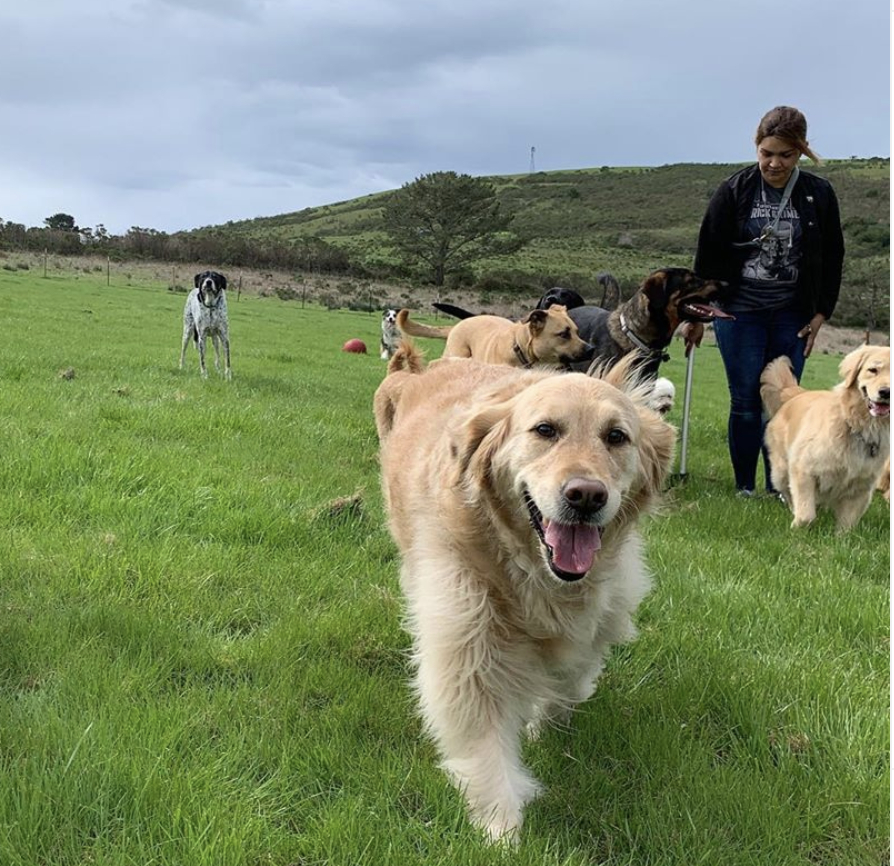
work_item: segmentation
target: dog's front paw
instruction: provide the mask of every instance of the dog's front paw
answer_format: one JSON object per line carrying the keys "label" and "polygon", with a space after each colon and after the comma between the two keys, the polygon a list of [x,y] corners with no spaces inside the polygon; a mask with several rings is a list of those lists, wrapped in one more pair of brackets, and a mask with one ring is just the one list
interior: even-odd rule
{"label": "dog's front paw", "polygon": [[461,784],[465,791],[472,823],[484,831],[489,842],[514,846],[518,844],[523,821],[523,811],[526,805],[535,799],[542,792],[542,787],[532,776],[521,770],[503,779],[503,785],[499,784],[500,769],[496,768],[496,778],[490,778],[483,784],[488,785],[498,784],[497,790],[478,791],[479,796],[475,797],[466,785]]}
{"label": "dog's front paw", "polygon": [[520,841],[521,821],[520,815],[517,823],[508,822],[500,820],[480,824],[485,833],[489,843],[503,845],[513,848],[518,847]]}

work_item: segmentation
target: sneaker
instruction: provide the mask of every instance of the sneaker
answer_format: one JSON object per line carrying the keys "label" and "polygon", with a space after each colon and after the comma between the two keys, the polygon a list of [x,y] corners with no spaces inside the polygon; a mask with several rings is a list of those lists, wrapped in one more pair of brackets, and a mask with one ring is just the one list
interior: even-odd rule
{"label": "sneaker", "polygon": [[737,498],[752,498],[754,495],[754,490],[747,488],[738,488],[735,494]]}

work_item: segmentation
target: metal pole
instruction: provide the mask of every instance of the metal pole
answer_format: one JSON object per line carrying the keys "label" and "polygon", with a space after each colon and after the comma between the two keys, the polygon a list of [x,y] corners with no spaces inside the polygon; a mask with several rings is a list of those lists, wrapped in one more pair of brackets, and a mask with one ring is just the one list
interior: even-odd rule
{"label": "metal pole", "polygon": [[679,476],[684,479],[687,474],[688,441],[691,398],[694,360],[697,349],[693,346],[688,354],[684,396],[683,419],[681,437],[681,444],[679,470]]}

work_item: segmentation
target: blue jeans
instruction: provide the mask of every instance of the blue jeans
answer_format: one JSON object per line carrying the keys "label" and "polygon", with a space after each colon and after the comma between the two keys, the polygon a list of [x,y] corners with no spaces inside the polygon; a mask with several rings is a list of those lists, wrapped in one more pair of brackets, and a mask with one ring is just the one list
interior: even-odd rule
{"label": "blue jeans", "polygon": [[796,335],[812,318],[808,313],[788,308],[779,310],[736,313],[736,320],[714,320],[716,340],[724,363],[730,392],[731,404],[728,426],[728,442],[737,488],[754,490],[758,456],[763,451],[766,488],[772,490],[768,455],[762,447],[766,422],[760,395],[760,375],[769,361],[786,354],[792,361],[795,376],[800,381],[805,362],[804,351],[807,340]]}

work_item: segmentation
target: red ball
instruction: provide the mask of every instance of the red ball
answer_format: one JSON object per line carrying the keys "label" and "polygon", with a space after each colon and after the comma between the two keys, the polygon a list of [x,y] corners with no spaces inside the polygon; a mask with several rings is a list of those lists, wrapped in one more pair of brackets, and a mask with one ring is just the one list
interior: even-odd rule
{"label": "red ball", "polygon": [[367,348],[365,344],[362,340],[354,338],[347,341],[343,346],[343,351],[353,353],[367,354]]}

